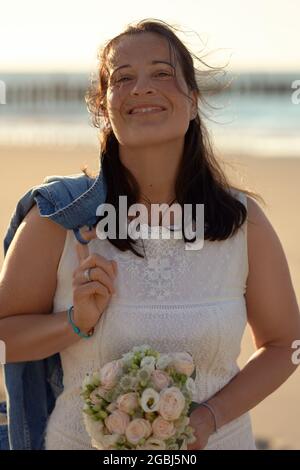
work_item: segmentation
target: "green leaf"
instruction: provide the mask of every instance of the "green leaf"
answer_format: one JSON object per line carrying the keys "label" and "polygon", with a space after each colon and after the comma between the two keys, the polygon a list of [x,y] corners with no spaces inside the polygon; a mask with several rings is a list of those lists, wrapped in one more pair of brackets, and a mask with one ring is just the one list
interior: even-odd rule
{"label": "green leaf", "polygon": [[200,404],[192,401],[189,408],[188,415],[189,416],[190,416],[192,412],[200,406]]}

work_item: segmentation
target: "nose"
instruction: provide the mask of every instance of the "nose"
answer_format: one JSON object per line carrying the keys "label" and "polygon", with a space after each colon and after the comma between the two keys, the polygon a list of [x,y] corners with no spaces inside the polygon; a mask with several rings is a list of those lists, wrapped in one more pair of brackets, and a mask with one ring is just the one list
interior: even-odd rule
{"label": "nose", "polygon": [[150,80],[146,77],[138,77],[134,86],[131,91],[131,95],[137,96],[147,94],[153,94],[155,93],[155,89],[152,84]]}

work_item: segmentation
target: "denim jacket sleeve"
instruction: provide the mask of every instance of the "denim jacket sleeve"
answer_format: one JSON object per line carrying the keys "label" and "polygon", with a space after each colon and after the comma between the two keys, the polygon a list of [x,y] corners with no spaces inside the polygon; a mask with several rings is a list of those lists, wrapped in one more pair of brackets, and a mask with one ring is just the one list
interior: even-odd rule
{"label": "denim jacket sleeve", "polygon": [[[59,353],[42,360],[4,364],[4,374],[7,398],[7,416],[8,426],[0,425],[0,450],[5,449],[15,450],[20,449],[35,450],[44,449],[44,435],[48,418],[54,407],[56,399],[63,389],[63,376]],[[80,242],[87,243],[81,238],[79,230],[82,226],[92,226],[97,222],[96,209],[102,203],[106,200],[106,185],[101,171],[96,179],[90,178],[83,174],[72,175],[67,177],[61,176],[55,176],[47,177],[42,184],[34,187],[21,197],[11,218],[4,240],[4,256],[5,256],[18,227],[27,213],[36,203],[42,217],[46,217],[63,226],[67,229],[72,229]]]}

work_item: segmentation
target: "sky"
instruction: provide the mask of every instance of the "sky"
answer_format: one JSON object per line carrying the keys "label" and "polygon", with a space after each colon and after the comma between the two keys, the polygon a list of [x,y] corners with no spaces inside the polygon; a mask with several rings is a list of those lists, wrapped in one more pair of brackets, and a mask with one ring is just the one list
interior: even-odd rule
{"label": "sky", "polygon": [[97,48],[104,42],[121,32],[126,25],[148,17],[161,19],[191,33],[178,35],[195,53],[211,53],[207,57],[212,65],[228,65],[230,70],[251,71],[298,71],[300,67],[300,0],[150,0],[116,0],[112,1],[96,0],[0,0],[0,72],[62,72],[89,71],[96,66]]}

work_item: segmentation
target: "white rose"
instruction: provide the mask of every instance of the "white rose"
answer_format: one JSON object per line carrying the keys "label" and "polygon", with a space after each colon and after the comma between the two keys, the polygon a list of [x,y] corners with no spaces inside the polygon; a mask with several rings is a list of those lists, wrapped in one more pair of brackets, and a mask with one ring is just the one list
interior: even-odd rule
{"label": "white rose", "polygon": [[161,354],[159,358],[157,359],[156,368],[159,369],[165,369],[171,364],[172,360],[171,356],[167,354]]}
{"label": "white rose", "polygon": [[146,389],[145,389],[141,397],[140,402],[142,409],[146,412],[150,412],[157,411],[158,409],[159,402],[160,398],[160,396],[157,391],[156,391],[152,388],[148,388]]}
{"label": "white rose", "polygon": [[145,356],[141,361],[140,367],[148,370],[151,372],[155,369],[155,365],[156,361],[155,357],[151,356]]}
{"label": "white rose", "polygon": [[189,393],[193,396],[194,396],[196,392],[196,388],[195,381],[191,378],[189,377],[186,382],[185,385],[186,388]]}

